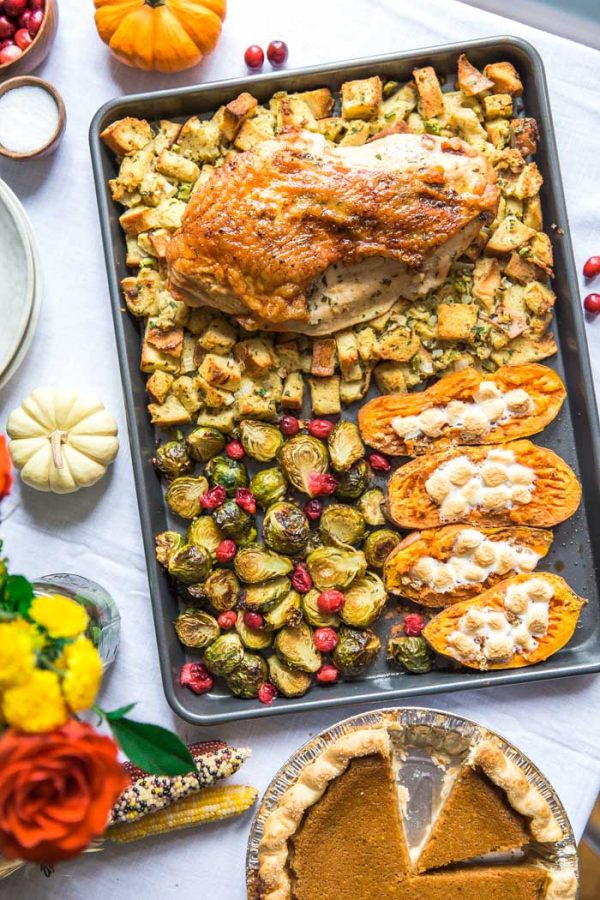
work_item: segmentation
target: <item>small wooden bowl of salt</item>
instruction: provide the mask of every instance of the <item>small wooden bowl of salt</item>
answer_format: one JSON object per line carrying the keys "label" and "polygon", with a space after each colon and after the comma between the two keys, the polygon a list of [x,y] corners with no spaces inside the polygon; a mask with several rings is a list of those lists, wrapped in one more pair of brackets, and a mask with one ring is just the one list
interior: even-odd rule
{"label": "small wooden bowl of salt", "polygon": [[0,84],[0,156],[18,160],[38,158],[56,149],[64,131],[66,123],[66,111],[62,97],[53,85],[43,79],[32,76],[20,76],[8,80]]}

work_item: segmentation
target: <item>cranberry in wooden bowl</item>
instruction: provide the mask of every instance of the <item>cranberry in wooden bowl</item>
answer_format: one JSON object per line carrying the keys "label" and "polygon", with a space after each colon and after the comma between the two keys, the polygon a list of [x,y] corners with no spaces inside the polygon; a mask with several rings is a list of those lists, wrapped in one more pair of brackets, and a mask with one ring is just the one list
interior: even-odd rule
{"label": "cranberry in wooden bowl", "polygon": [[58,23],[58,0],[0,0],[0,81],[6,78],[30,73],[41,64],[48,54],[53,43]]}

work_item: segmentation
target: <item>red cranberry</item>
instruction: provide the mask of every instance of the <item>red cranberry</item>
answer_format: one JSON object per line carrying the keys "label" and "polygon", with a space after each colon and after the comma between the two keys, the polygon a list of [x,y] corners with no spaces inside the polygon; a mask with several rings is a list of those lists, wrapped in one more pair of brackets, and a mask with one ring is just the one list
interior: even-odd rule
{"label": "red cranberry", "polygon": [[235,611],[230,610],[225,612],[220,613],[217,619],[218,624],[221,629],[226,630],[230,630],[235,627],[237,619],[237,615]]}
{"label": "red cranberry", "polygon": [[322,665],[316,674],[316,679],[318,682],[323,684],[334,683],[338,680],[340,674],[338,669],[332,664],[327,663]]}
{"label": "red cranberry", "polygon": [[7,15],[13,18],[17,18],[24,12],[28,5],[27,0],[5,0],[4,5],[4,10]]}
{"label": "red cranberry", "polygon": [[419,614],[416,613],[412,614],[407,614],[404,619],[403,628],[406,635],[411,636],[419,636],[425,627],[425,619]]}
{"label": "red cranberry", "polygon": [[275,686],[269,682],[265,682],[260,686],[258,693],[258,698],[260,702],[269,705],[277,698],[278,692]]}
{"label": "red cranberry", "polygon": [[231,459],[238,460],[242,459],[245,455],[245,451],[240,441],[236,440],[232,440],[225,446],[225,452]]}
{"label": "red cranberry", "polygon": [[31,16],[29,18],[29,23],[27,27],[33,38],[37,34],[42,24],[44,16],[44,11],[40,9],[32,10]]}
{"label": "red cranberry", "polygon": [[321,653],[330,653],[336,646],[338,642],[338,637],[336,632],[333,628],[327,627],[316,628],[313,637],[315,646]]}
{"label": "red cranberry", "polygon": [[243,621],[245,625],[249,628],[254,630],[259,629],[264,626],[264,619],[262,615],[258,613],[251,611],[246,611],[243,616]]}
{"label": "red cranberry", "polygon": [[237,550],[236,543],[230,539],[225,539],[220,542],[215,551],[215,556],[218,562],[222,564],[229,562],[235,557]]}
{"label": "red cranberry", "polygon": [[593,256],[588,259],[584,265],[583,269],[583,273],[586,278],[590,279],[600,274],[600,256]]}
{"label": "red cranberry", "polygon": [[267,49],[267,58],[272,66],[277,67],[282,65],[286,62],[288,55],[288,48],[286,43],[280,40],[275,40],[270,42]]}
{"label": "red cranberry", "polygon": [[300,429],[300,422],[296,417],[289,415],[285,415],[280,419],[279,424],[280,429],[285,436],[294,436]]}
{"label": "red cranberry", "polygon": [[45,5],[45,0],[29,0],[28,5],[30,9],[35,10],[43,10]]}
{"label": "red cranberry", "polygon": [[584,302],[584,307],[587,312],[595,315],[600,312],[600,293],[591,293],[585,297]]}
{"label": "red cranberry", "polygon": [[17,46],[24,52],[31,44],[33,40],[29,32],[26,28],[22,28],[17,30],[14,37],[14,41]]}
{"label": "red cranberry", "polygon": [[293,588],[299,593],[304,594],[311,590],[313,583],[307,566],[303,563],[298,563],[295,567],[291,579]]}
{"label": "red cranberry", "polygon": [[16,27],[13,22],[8,19],[4,15],[0,15],[0,39],[12,38],[16,31]]}
{"label": "red cranberry", "polygon": [[315,521],[319,519],[323,510],[323,504],[319,499],[314,498],[307,501],[304,505],[304,512],[308,519]]}
{"label": "red cranberry", "polygon": [[25,28],[29,30],[30,22],[31,24],[32,9],[27,8],[19,18],[19,26]]}
{"label": "red cranberry", "polygon": [[377,453],[372,453],[368,458],[368,462],[371,468],[375,471],[387,473],[391,470],[391,464],[387,458],[381,454]]}
{"label": "red cranberry", "polygon": [[225,488],[221,485],[217,485],[201,496],[200,501],[203,508],[211,510],[220,506],[225,502],[227,495]]}
{"label": "red cranberry", "polygon": [[0,50],[0,66],[1,66],[14,61],[22,55],[22,50],[12,43],[9,44]]}
{"label": "red cranberry", "polygon": [[183,665],[180,671],[179,680],[180,684],[187,687],[197,694],[202,694],[211,690],[214,685],[214,680],[206,667],[200,663],[188,663]]}
{"label": "red cranberry", "polygon": [[261,68],[264,62],[264,53],[261,47],[257,45],[252,45],[247,48],[244,55],[244,59],[247,66],[252,69],[257,69]]}
{"label": "red cranberry", "polygon": [[343,607],[345,599],[344,595],[340,590],[331,589],[320,593],[317,601],[317,605],[320,611],[325,614],[334,614],[339,612]]}
{"label": "red cranberry", "polygon": [[326,439],[334,428],[334,424],[328,420],[324,419],[313,419],[308,424],[308,430],[311,435],[318,438]]}
{"label": "red cranberry", "polygon": [[256,513],[256,501],[253,493],[250,489],[244,488],[239,488],[236,490],[235,499],[237,504],[246,512],[250,514]]}
{"label": "red cranberry", "polygon": [[313,472],[308,475],[308,486],[310,494],[314,496],[330,495],[334,493],[338,485],[337,479],[332,474],[326,473],[324,474]]}

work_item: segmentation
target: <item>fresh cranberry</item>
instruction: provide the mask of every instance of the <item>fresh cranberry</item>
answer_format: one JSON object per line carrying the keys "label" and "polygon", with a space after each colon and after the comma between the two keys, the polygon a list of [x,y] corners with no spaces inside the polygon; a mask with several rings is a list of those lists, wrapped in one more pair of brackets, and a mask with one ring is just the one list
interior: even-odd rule
{"label": "fresh cranberry", "polygon": [[212,510],[220,506],[225,502],[227,495],[225,488],[221,485],[217,485],[201,496],[200,501],[203,508]]}
{"label": "fresh cranberry", "polygon": [[256,501],[253,492],[247,488],[239,488],[236,490],[235,499],[237,504],[246,512],[250,514],[256,513]]}
{"label": "fresh cranberry", "polygon": [[35,10],[43,10],[45,5],[45,0],[29,0],[28,5],[30,9]]}
{"label": "fresh cranberry", "polygon": [[14,61],[22,55],[22,51],[15,44],[11,43],[0,50],[0,66],[1,66]]}
{"label": "fresh cranberry", "polygon": [[339,677],[339,670],[332,664],[327,663],[322,665],[316,674],[316,680],[320,683],[324,684],[335,683]]}
{"label": "fresh cranberry", "polygon": [[4,15],[0,15],[0,39],[12,38],[16,31],[16,27],[13,22],[8,19]]}
{"label": "fresh cranberry", "polygon": [[591,293],[586,296],[584,300],[584,307],[586,311],[594,315],[598,314],[600,311],[600,293]]}
{"label": "fresh cranberry", "polygon": [[231,459],[238,460],[242,459],[245,455],[245,451],[240,441],[236,440],[232,440],[225,446],[225,452]]}
{"label": "fresh cranberry", "polygon": [[282,65],[286,62],[288,55],[288,48],[286,43],[280,40],[275,40],[270,42],[267,49],[267,57],[271,65],[276,67]]}
{"label": "fresh cranberry", "polygon": [[13,18],[17,18],[24,12],[28,5],[27,0],[5,0],[4,5],[4,10],[7,15]]}
{"label": "fresh cranberry", "polygon": [[261,47],[257,45],[252,45],[247,48],[244,55],[244,59],[247,66],[252,69],[257,69],[261,68],[264,62],[264,53]]}
{"label": "fresh cranberry", "polygon": [[343,607],[345,600],[344,594],[338,590],[332,589],[321,592],[318,598],[317,603],[319,610],[325,614],[334,614],[339,612]]}
{"label": "fresh cranberry", "polygon": [[26,28],[22,28],[17,30],[14,37],[14,41],[17,46],[24,52],[31,44],[33,40],[29,32]]}
{"label": "fresh cranberry", "polygon": [[208,670],[203,664],[195,662],[196,663],[187,663],[183,665],[180,671],[179,680],[180,684],[187,687],[195,693],[200,694],[206,693],[212,689],[214,685],[214,680]]}
{"label": "fresh cranberry", "polygon": [[269,705],[277,698],[278,692],[275,686],[269,682],[265,682],[260,686],[258,693],[258,698],[260,702]]}
{"label": "fresh cranberry", "polygon": [[328,420],[324,419],[313,419],[308,424],[308,430],[311,435],[318,438],[326,439],[334,428],[334,424]]}
{"label": "fresh cranberry", "polygon": [[308,568],[305,563],[298,563],[295,567],[291,579],[293,588],[299,593],[304,594],[311,590],[313,583]]}
{"label": "fresh cranberry", "polygon": [[215,556],[218,562],[222,564],[229,562],[235,557],[237,550],[236,543],[230,539],[224,539],[218,545],[215,552]]}
{"label": "fresh cranberry", "polygon": [[26,9],[20,17],[19,20],[19,26],[25,28],[29,30],[30,22],[31,24],[32,9]]}
{"label": "fresh cranberry", "polygon": [[368,458],[368,462],[371,468],[375,471],[387,473],[391,470],[391,464],[387,458],[381,454],[377,453],[372,453]]}
{"label": "fresh cranberry", "polygon": [[319,499],[314,498],[307,501],[303,507],[305,515],[312,521],[318,520],[321,516],[323,509],[323,504]]}
{"label": "fresh cranberry", "polygon": [[314,496],[332,495],[338,487],[337,479],[332,474],[326,473],[322,474],[313,472],[308,475],[308,486],[310,494]]}
{"label": "fresh cranberry", "polygon": [[412,614],[407,614],[404,619],[403,628],[406,635],[411,636],[419,636],[425,627],[425,619],[419,614],[416,613]]}
{"label": "fresh cranberry", "polygon": [[600,274],[600,256],[593,256],[588,259],[584,265],[583,269],[583,273],[586,278],[590,279]]}
{"label": "fresh cranberry", "polygon": [[249,628],[254,630],[259,629],[264,626],[264,619],[262,615],[258,613],[251,611],[246,611],[243,616],[243,621],[245,625]]}
{"label": "fresh cranberry", "polygon": [[42,24],[44,16],[44,11],[40,9],[32,10],[31,16],[29,18],[29,23],[27,27],[33,38],[37,34]]}
{"label": "fresh cranberry", "polygon": [[235,627],[237,619],[237,615],[235,611],[230,610],[225,612],[220,613],[217,619],[218,624],[221,629],[226,630],[230,630]]}
{"label": "fresh cranberry", "polygon": [[321,653],[330,653],[336,646],[338,642],[338,637],[336,632],[333,628],[327,627],[316,628],[313,637],[315,646]]}
{"label": "fresh cranberry", "polygon": [[296,417],[289,415],[285,415],[280,419],[279,424],[280,429],[285,436],[294,436],[300,429],[300,422]]}

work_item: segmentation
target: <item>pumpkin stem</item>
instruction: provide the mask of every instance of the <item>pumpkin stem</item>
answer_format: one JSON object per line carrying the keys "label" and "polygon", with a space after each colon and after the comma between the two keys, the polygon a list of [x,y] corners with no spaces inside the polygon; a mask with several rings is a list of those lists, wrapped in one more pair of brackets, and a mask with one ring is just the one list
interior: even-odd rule
{"label": "pumpkin stem", "polygon": [[56,468],[61,469],[64,465],[64,463],[61,446],[65,442],[68,436],[68,432],[66,431],[57,429],[51,433],[50,438],[53,461]]}
{"label": "pumpkin stem", "polygon": [[165,0],[144,0],[145,4],[150,6],[152,8],[156,8],[165,4]]}

